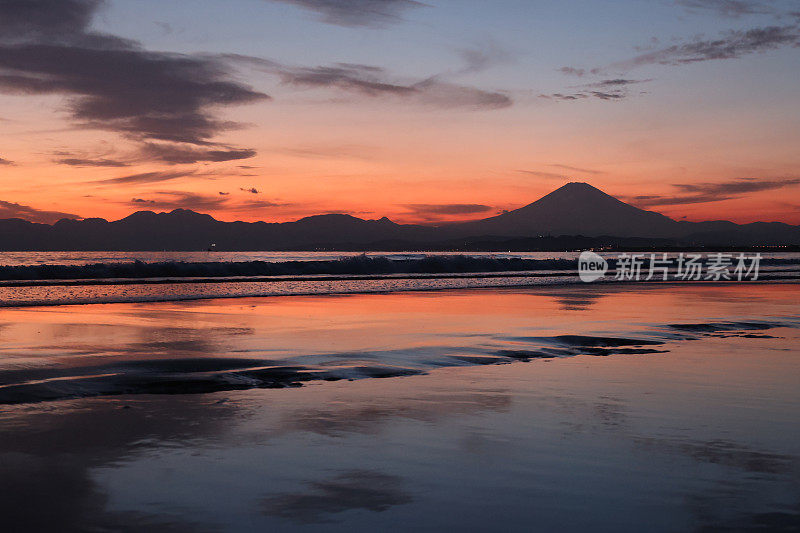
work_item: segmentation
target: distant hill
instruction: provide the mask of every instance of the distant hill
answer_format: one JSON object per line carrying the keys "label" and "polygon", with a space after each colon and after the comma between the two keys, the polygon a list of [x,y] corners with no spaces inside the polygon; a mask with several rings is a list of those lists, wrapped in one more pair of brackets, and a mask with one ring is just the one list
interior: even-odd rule
{"label": "distant hill", "polygon": [[135,251],[164,250],[187,251],[208,249],[213,242],[216,250],[411,249],[488,249],[496,242],[499,249],[546,249],[610,246],[755,246],[800,245],[800,226],[763,222],[741,225],[726,221],[694,222],[676,221],[663,215],[631,206],[585,183],[569,183],[527,206],[486,219],[438,226],[397,224],[388,219],[366,220],[343,214],[318,215],[287,223],[245,222],[220,222],[209,215],[181,209],[166,213],[140,211],[116,221],[93,218],[81,220],[63,219],[50,226],[18,219],[0,219],[0,250],[123,250]]}

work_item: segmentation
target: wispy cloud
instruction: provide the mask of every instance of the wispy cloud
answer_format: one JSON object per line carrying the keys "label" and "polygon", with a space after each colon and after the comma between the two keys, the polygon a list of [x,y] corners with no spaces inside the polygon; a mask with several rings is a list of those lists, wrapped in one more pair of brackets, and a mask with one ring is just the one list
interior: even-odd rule
{"label": "wispy cloud", "polygon": [[581,168],[562,164],[549,164],[548,166],[562,169],[580,173],[585,174],[595,174],[593,175],[605,174],[605,172],[597,170]]}
{"label": "wispy cloud", "polygon": [[460,218],[465,216],[490,213],[497,210],[495,207],[481,204],[405,204],[401,206],[408,210],[413,217],[428,222],[440,222],[452,217]]}
{"label": "wispy cloud", "polygon": [[280,207],[285,207],[295,205],[290,203],[265,200],[247,200],[239,203],[233,206],[229,206],[229,210],[236,211],[248,211],[254,209],[258,209]]}
{"label": "wispy cloud", "polygon": [[676,0],[676,4],[684,7],[691,11],[708,11],[725,16],[730,17],[737,18],[744,15],[769,14],[774,13],[774,8],[767,3],[759,0]]}
{"label": "wispy cloud", "polygon": [[637,84],[646,83],[652,81],[651,79],[646,79],[642,80],[634,79],[615,78],[613,79],[606,79],[584,85],[590,87],[610,88],[625,87]]}
{"label": "wispy cloud", "polygon": [[294,204],[271,200],[237,200],[228,193],[224,192],[219,192],[215,194],[207,194],[183,191],[156,191],[144,196],[131,198],[128,202],[122,202],[127,206],[141,210],[153,210],[158,209],[163,210],[186,209],[203,212],[207,211],[241,213],[245,213],[260,209],[288,207]]}
{"label": "wispy cloud", "polygon": [[11,166],[16,164],[14,162],[7,159],[0,157],[0,166]]}
{"label": "wispy cloud", "polygon": [[157,171],[140,173],[113,178],[99,180],[94,183],[109,185],[116,184],[132,184],[155,183],[174,180],[185,177],[198,175],[195,170],[188,170],[184,171]]}
{"label": "wispy cloud", "polygon": [[404,207],[418,213],[423,213],[441,215],[457,215],[483,213],[495,209],[491,206],[480,204],[405,204]]}
{"label": "wispy cloud", "polygon": [[235,161],[250,158],[256,156],[256,151],[252,149],[239,149],[225,146],[203,147],[182,143],[156,142],[142,142],[137,149],[123,157],[110,158],[101,156],[88,157],[84,155],[78,156],[63,152],[58,152],[54,155],[63,156],[54,160],[55,163],[69,166],[82,167],[127,167],[139,163],[161,162],[169,165]]}
{"label": "wispy cloud", "polygon": [[700,38],[687,42],[639,55],[631,59],[614,64],[608,69],[619,70],[626,70],[645,65],[657,64],[666,65],[678,65],[713,60],[736,59],[747,55],[794,46],[800,46],[800,28],[796,25],[786,25],[755,28],[747,30],[732,30],[724,33],[717,38],[709,40]]}
{"label": "wispy cloud", "polygon": [[596,91],[585,91],[570,93],[563,93],[541,94],[538,96],[541,98],[562,101],[575,101],[589,99],[596,99],[608,101],[619,100],[626,98],[628,94],[622,91]]}
{"label": "wispy cloud", "polygon": [[527,175],[545,179],[566,180],[573,180],[577,177],[581,177],[581,175],[599,175],[605,173],[601,171],[581,168],[567,165],[557,164],[550,164],[546,167],[551,167],[557,169],[562,169],[569,172],[556,172],[537,170],[533,169],[519,170],[517,172]]}
{"label": "wispy cloud", "polygon": [[63,158],[53,161],[59,164],[80,167],[124,167],[129,166],[129,163],[123,161],[111,159],[101,158],[94,159],[88,158]]}
{"label": "wispy cloud", "polygon": [[651,79],[640,79],[612,78],[610,79],[604,79],[593,82],[572,86],[573,89],[580,89],[576,91],[547,94],[539,94],[541,98],[563,101],[573,101],[589,99],[596,99],[609,101],[627,98],[630,94],[629,88],[634,85],[645,83],[652,81]]}
{"label": "wispy cloud", "polygon": [[256,151],[252,149],[238,149],[229,147],[205,148],[199,148],[188,145],[180,145],[160,143],[145,143],[141,148],[141,156],[148,160],[156,160],[172,164],[191,164],[201,162],[221,162],[239,160],[251,158],[256,155]]}
{"label": "wispy cloud", "polygon": [[33,222],[51,224],[63,218],[74,219],[78,219],[83,218],[78,215],[56,211],[42,210],[30,206],[17,203],[0,200],[0,219],[17,218],[21,218]]}
{"label": "wispy cloud", "polygon": [[378,28],[402,21],[402,15],[408,10],[425,6],[421,3],[413,0],[270,0],[270,1],[296,5],[318,14],[323,22],[346,27],[367,27]]}
{"label": "wispy cloud", "polygon": [[277,147],[269,150],[267,152],[306,159],[350,159],[367,160],[372,158],[377,149],[373,146],[354,144],[333,144],[329,145],[303,145],[287,147]]}
{"label": "wispy cloud", "polygon": [[381,67],[360,64],[340,63],[328,66],[306,67],[290,66],[266,59],[237,55],[225,55],[227,59],[251,66],[264,72],[278,76],[284,84],[301,88],[334,90],[371,98],[388,97],[430,106],[445,108],[499,109],[511,106],[513,102],[509,96],[501,92],[488,91],[447,81],[443,75],[435,75],[419,81],[404,82],[397,79]]}
{"label": "wispy cloud", "polygon": [[166,191],[154,192],[155,197],[145,198],[133,198],[126,204],[132,207],[151,209],[166,209],[170,210],[179,209],[202,210],[215,210],[224,206],[227,200],[226,198],[219,195],[208,195],[190,192]]}
{"label": "wispy cloud", "polygon": [[464,74],[481,72],[495,66],[510,62],[514,56],[510,52],[494,41],[489,41],[477,47],[464,48],[457,51],[465,66],[457,71],[458,74]]}
{"label": "wispy cloud", "polygon": [[249,188],[240,188],[240,191],[246,192],[252,194],[260,194],[260,192],[257,188],[253,187]]}
{"label": "wispy cloud", "polygon": [[567,179],[571,177],[567,174],[543,171],[533,170],[518,170],[517,172],[527,175],[547,179]]}
{"label": "wispy cloud", "polygon": [[600,70],[596,68],[592,69],[577,68],[568,66],[565,66],[558,69],[562,74],[579,77],[583,77],[589,74],[599,74]]}
{"label": "wispy cloud", "polygon": [[717,202],[737,198],[752,193],[781,189],[792,186],[800,185],[800,178],[767,179],[751,178],[739,178],[728,182],[689,184],[674,184],[673,187],[680,193],[676,195],[647,195],[635,196],[629,199],[633,203],[639,206],[647,206],[678,205]]}

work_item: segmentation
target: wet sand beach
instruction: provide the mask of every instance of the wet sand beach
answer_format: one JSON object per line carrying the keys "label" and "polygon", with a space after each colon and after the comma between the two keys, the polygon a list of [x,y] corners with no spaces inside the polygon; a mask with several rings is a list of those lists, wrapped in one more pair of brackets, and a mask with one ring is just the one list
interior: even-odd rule
{"label": "wet sand beach", "polygon": [[800,526],[800,425],[796,420],[800,399],[798,286],[790,284],[625,285],[619,284],[324,296],[299,296],[3,309],[0,318],[0,402],[0,476],[11,490],[2,501],[4,520],[11,530],[212,531],[372,531],[385,529],[503,531],[692,531],[793,530]]}

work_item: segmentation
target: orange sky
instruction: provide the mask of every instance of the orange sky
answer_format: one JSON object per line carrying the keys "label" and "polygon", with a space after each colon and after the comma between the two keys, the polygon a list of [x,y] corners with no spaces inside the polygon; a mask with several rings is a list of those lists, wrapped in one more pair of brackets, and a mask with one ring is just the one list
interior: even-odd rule
{"label": "orange sky", "polygon": [[[348,20],[321,22],[303,11],[285,7],[286,23],[319,30],[318,40],[330,40],[324,52],[310,53],[301,37],[283,42],[277,52],[269,37],[226,46],[224,36],[196,43],[190,30],[160,36],[123,25],[126,13],[148,18],[188,16],[176,6],[166,15],[112,1],[104,17],[77,31],[82,36],[97,32],[138,40],[147,49],[240,54],[270,49],[279,59],[236,60],[215,77],[271,96],[233,105],[198,104],[199,111],[223,124],[207,140],[176,143],[100,122],[88,123],[75,108],[96,93],[58,80],[65,87],[48,94],[0,87],[0,159],[0,214],[50,222],[58,214],[117,219],[141,209],[160,211],[183,207],[209,213],[222,220],[286,221],[317,213],[344,212],[364,218],[390,217],[394,221],[430,223],[484,217],[525,205],[569,181],[585,181],[621,199],[678,219],[800,222],[800,96],[787,71],[800,66],[797,48],[745,52],[727,61],[700,61],[684,66],[659,64],[599,74],[597,80],[563,75],[558,68],[581,57],[558,57],[549,62],[536,53],[533,38],[511,32],[503,43],[504,24],[513,27],[512,19],[498,18],[477,47],[475,39],[437,38],[414,18],[428,12],[429,24],[440,24],[433,3],[429,9],[410,12],[401,24],[378,28]],[[145,152],[150,145],[187,150],[253,150],[252,157],[224,161],[168,162]],[[377,47],[414,38],[420,54],[405,62],[388,50],[371,58],[381,67],[364,67],[354,38],[376,39]],[[584,50],[585,60],[607,65],[638,44],[607,36],[606,58]],[[733,25],[756,25],[764,21],[708,17],[710,32]],[[436,65],[426,54],[450,56],[451,65]],[[594,88],[602,86],[614,99],[593,98]],[[455,36],[460,24],[476,24],[468,19],[447,23]],[[560,97],[569,94],[583,95],[573,101]],[[629,89],[614,88],[622,81]]]}

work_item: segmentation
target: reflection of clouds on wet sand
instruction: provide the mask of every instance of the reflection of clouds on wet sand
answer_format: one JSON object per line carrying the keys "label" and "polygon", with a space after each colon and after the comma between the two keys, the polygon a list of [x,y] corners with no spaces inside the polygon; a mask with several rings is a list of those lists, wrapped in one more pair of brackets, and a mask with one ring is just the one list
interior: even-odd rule
{"label": "reflection of clouds on wet sand", "polygon": [[610,293],[600,290],[563,290],[554,296],[561,309],[567,311],[588,311],[601,299]]}
{"label": "reflection of clouds on wet sand", "polygon": [[[46,352],[55,353],[66,352],[71,355],[106,357],[111,355],[120,356],[142,356],[161,357],[178,356],[188,354],[220,354],[233,347],[233,337],[243,335],[252,335],[255,331],[251,328],[221,327],[198,328],[188,327],[171,327],[162,325],[128,328],[117,326],[100,326],[107,332],[93,335],[100,342],[92,343],[80,343],[71,340],[88,337],[79,329],[85,329],[87,325],[58,325],[53,332],[55,337],[62,340],[62,344],[37,346],[36,348]],[[109,338],[118,339],[116,343],[108,343]]]}
{"label": "reflection of clouds on wet sand", "polygon": [[[633,445],[631,450],[636,456],[644,455],[654,463],[669,463],[674,472],[686,472],[687,467],[694,474],[688,489],[681,496],[691,516],[692,531],[714,533],[770,531],[787,532],[800,531],[800,507],[797,503],[800,490],[800,457],[757,448],[731,439],[696,440],[691,438],[643,436],[635,420],[630,420],[626,413],[630,406],[623,399],[603,396],[593,402],[588,399],[562,398],[552,405],[570,414],[570,423],[564,437],[572,439],[607,434],[613,438]],[[665,481],[654,477],[653,484],[658,485]]]}
{"label": "reflection of clouds on wet sand", "polygon": [[402,479],[396,476],[370,470],[352,470],[324,480],[309,482],[307,490],[302,492],[278,494],[265,498],[262,503],[262,509],[265,514],[300,523],[321,523],[333,521],[333,515],[352,510],[365,510],[373,512],[383,512],[392,507],[412,502],[412,496],[402,488]]}
{"label": "reflection of clouds on wet sand", "polygon": [[171,442],[182,443],[199,438],[207,438],[221,433],[233,411],[227,406],[209,405],[172,398],[160,401],[153,398],[146,402],[148,408],[142,409],[133,404],[124,409],[118,402],[94,401],[88,405],[59,405],[56,409],[29,413],[10,414],[2,422],[4,429],[13,430],[0,432],[0,478],[6,488],[0,501],[0,515],[7,531],[52,531],[67,532],[104,531],[135,532],[142,531],[165,532],[213,531],[207,525],[195,523],[184,517],[155,516],[140,512],[108,510],[108,496],[93,478],[92,469],[114,464]]}
{"label": "reflection of clouds on wet sand", "polygon": [[799,326],[797,319],[761,320],[656,325],[637,331],[621,331],[614,335],[559,334],[548,336],[511,336],[499,334],[468,335],[461,338],[463,345],[428,345],[369,351],[348,350],[315,354],[295,353],[269,358],[237,357],[232,354],[263,354],[269,351],[267,347],[249,350],[221,344],[221,340],[231,337],[255,337],[249,328],[219,328],[206,330],[207,338],[198,338],[200,329],[156,328],[150,333],[156,338],[115,346],[107,353],[93,347],[89,356],[75,358],[80,362],[96,361],[102,363],[88,366],[56,365],[0,370],[0,404],[28,403],[79,397],[127,394],[190,394],[254,388],[274,388],[297,387],[309,381],[400,377],[423,374],[442,367],[503,364],[518,361],[587,355],[599,356],[660,354],[669,352],[667,344],[707,337],[771,338],[747,332]]}
{"label": "reflection of clouds on wet sand", "polygon": [[[195,396],[125,396],[118,401],[96,399],[53,404],[42,410],[33,405],[19,406],[5,414],[2,423],[6,431],[0,433],[0,479],[16,488],[0,500],[3,522],[25,531],[151,531],[155,532],[214,531],[218,525],[193,522],[190,514],[181,513],[176,517],[139,511],[109,510],[109,497],[92,473],[101,469],[107,472],[165,450],[183,447],[198,449],[208,446],[238,446],[258,442],[264,445],[293,434],[310,432],[334,438],[355,434],[377,435],[401,419],[428,423],[443,422],[446,418],[509,410],[512,398],[499,392],[463,392],[400,398],[385,397],[366,399],[357,396],[339,407],[313,408],[280,407],[281,416],[267,419],[266,428],[256,423],[260,435],[254,440],[235,433],[238,426],[256,413],[257,404],[244,404],[224,398]],[[352,470],[308,485],[308,491],[273,495],[264,500],[262,511],[269,516],[302,523],[326,522],[334,515],[354,508],[376,512],[411,502],[411,495],[403,488],[400,478],[376,471]],[[46,501],[47,512],[40,512]]]}
{"label": "reflection of clouds on wet sand", "polygon": [[797,499],[800,494],[799,457],[755,449],[743,444],[728,440],[699,441],[682,439],[637,438],[636,443],[646,451],[686,457],[697,465],[716,467],[730,471],[724,476],[706,474],[708,487],[702,491],[688,491],[684,497],[696,525],[695,532],[755,532],[759,531],[792,532],[800,531],[800,504]]}
{"label": "reflection of clouds on wet sand", "polygon": [[674,439],[636,438],[637,443],[647,449],[665,453],[680,454],[689,457],[698,462],[714,464],[746,472],[764,474],[787,474],[798,467],[797,459],[791,456],[756,450],[744,445],[728,440],[695,441]]}
{"label": "reflection of clouds on wet sand", "polygon": [[288,431],[302,431],[335,437],[350,433],[377,434],[388,424],[399,419],[405,419],[424,422],[435,422],[450,416],[478,414],[484,412],[504,412],[509,410],[512,402],[510,395],[493,393],[481,394],[464,393],[460,394],[424,395],[418,398],[386,399],[375,398],[366,405],[348,406],[333,408],[304,409],[289,412],[281,420],[278,426]]}

